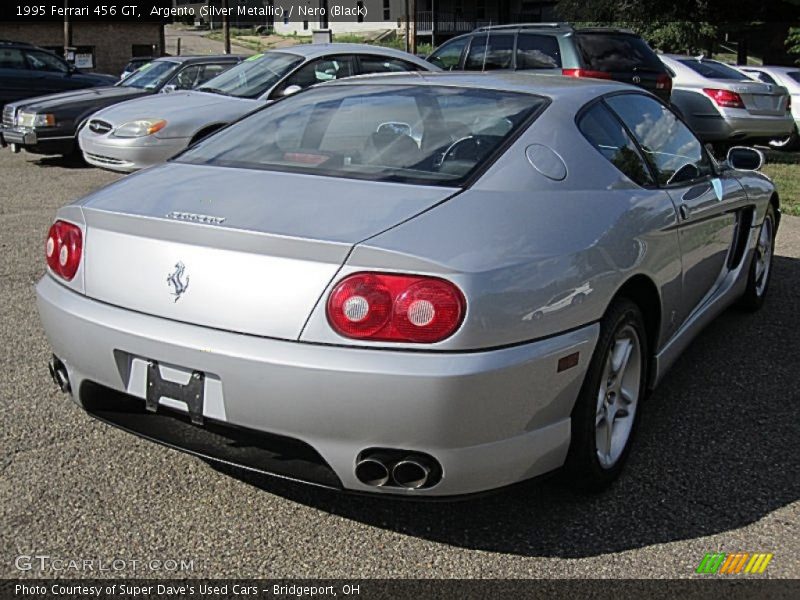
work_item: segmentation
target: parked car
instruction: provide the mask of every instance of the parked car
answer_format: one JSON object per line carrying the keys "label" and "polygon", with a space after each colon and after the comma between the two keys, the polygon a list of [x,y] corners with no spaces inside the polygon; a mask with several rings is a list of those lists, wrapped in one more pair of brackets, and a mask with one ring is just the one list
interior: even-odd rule
{"label": "parked car", "polygon": [[427,59],[444,70],[461,70],[480,71],[504,69],[511,70],[534,70],[538,73],[544,73],[614,80],[634,84],[649,90],[666,101],[670,98],[671,78],[656,54],[640,36],[630,31],[613,28],[575,28],[566,23],[534,23],[481,27],[468,34],[456,37],[436,49]]}
{"label": "parked car", "polygon": [[[719,165],[669,107],[650,94],[616,82],[520,74],[414,73],[346,79],[314,87],[243,118],[164,164],[120,180],[60,210],[46,240],[47,273],[37,285],[38,309],[54,354],[50,368],[60,387],[94,417],[138,435],[211,459],[324,486],[364,492],[444,497],[494,489],[559,468],[575,486],[596,489],[613,482],[628,456],[642,401],[699,331],[734,301],[756,310],[767,296],[780,211],[775,187],[758,169],[764,157],[755,149],[737,148]],[[582,290],[583,299],[530,320],[522,318],[561,291]]]}
{"label": "parked car", "polygon": [[111,85],[117,81],[116,77],[104,74],[83,72],[53,53],[27,43],[7,41],[0,41],[0,108],[13,101],[61,91]]}
{"label": "parked car", "polygon": [[156,59],[154,57],[134,57],[127,63],[122,72],[120,76],[121,80],[126,78],[141,67]]}
{"label": "parked car", "polygon": [[786,88],[754,81],[744,73],[735,68],[718,61],[697,57],[673,55],[662,55],[661,59],[673,74],[672,103],[702,141],[715,144],[723,150],[733,144],[744,142],[752,143],[765,142],[775,138],[789,136],[794,128],[794,121],[791,114],[789,96]]}
{"label": "parked car", "polygon": [[77,133],[91,115],[98,110],[128,100],[152,95],[161,92],[191,89],[208,81],[241,61],[242,57],[231,55],[214,56],[188,56],[159,58],[144,65],[133,75],[111,86],[79,90],[38,97],[8,104],[4,109],[0,138],[15,150],[23,149],[34,154],[57,154],[68,155],[78,150]]}
{"label": "parked car", "polygon": [[236,67],[190,92],[136,100],[100,111],[94,115],[78,137],[85,161],[93,165],[117,171],[128,172],[160,163],[202,138],[263,105],[320,82],[361,74],[403,71],[436,70],[431,64],[402,51],[362,44],[309,44],[253,55]]}
{"label": "parked car", "polygon": [[768,66],[742,66],[741,70],[752,77],[764,83],[781,86],[787,89],[790,95],[791,105],[791,110],[795,123],[794,131],[789,136],[770,141],[771,146],[785,150],[793,150],[800,147],[800,110],[800,68],[796,67]]}

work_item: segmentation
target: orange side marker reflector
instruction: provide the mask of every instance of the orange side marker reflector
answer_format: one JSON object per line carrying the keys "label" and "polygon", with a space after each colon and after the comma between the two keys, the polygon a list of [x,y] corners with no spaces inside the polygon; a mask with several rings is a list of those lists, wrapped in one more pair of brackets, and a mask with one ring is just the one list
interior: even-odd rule
{"label": "orange side marker reflector", "polygon": [[557,372],[561,372],[574,367],[578,365],[580,353],[576,352],[569,355],[561,358],[558,362],[557,368]]}

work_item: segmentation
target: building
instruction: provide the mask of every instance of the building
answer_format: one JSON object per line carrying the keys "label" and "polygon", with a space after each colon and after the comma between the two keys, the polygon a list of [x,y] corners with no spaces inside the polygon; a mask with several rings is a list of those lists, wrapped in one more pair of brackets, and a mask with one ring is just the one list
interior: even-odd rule
{"label": "building", "polygon": [[529,22],[545,22],[558,20],[556,8],[557,0],[417,0],[417,33],[418,41],[430,41],[434,46],[452,37],[469,32],[480,26]]}
{"label": "building", "polygon": [[[90,71],[119,74],[132,56],[162,56],[164,47],[164,27],[162,23],[153,22],[127,21],[88,22],[76,20],[71,23],[72,37],[68,59],[79,68]],[[64,23],[59,21],[27,22],[0,21],[0,39],[27,42],[53,51],[62,56],[64,55]]]}

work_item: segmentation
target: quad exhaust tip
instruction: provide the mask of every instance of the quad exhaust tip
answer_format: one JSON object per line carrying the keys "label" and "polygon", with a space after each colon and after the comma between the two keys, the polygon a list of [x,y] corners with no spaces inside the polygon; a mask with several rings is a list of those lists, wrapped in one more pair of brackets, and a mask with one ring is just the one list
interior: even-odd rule
{"label": "quad exhaust tip", "polygon": [[70,393],[71,389],[68,372],[63,362],[54,355],[53,356],[48,366],[51,377],[62,392],[66,393]]}
{"label": "quad exhaust tip", "polygon": [[360,454],[355,467],[355,476],[363,484],[374,487],[400,488],[410,490],[429,488],[435,485],[441,480],[442,470],[440,465],[433,457],[420,453],[397,450],[388,450],[372,449],[364,451]]}

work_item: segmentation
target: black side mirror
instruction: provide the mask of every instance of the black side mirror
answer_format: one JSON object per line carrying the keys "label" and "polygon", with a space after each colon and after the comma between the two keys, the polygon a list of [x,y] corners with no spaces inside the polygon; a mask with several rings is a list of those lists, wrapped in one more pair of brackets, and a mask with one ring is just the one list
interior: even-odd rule
{"label": "black side mirror", "polygon": [[727,162],[733,169],[752,171],[759,171],[765,162],[764,156],[762,152],[753,148],[741,146],[735,146],[729,149],[727,156]]}

